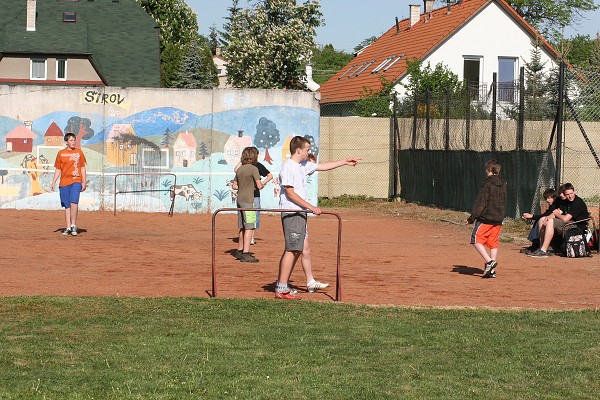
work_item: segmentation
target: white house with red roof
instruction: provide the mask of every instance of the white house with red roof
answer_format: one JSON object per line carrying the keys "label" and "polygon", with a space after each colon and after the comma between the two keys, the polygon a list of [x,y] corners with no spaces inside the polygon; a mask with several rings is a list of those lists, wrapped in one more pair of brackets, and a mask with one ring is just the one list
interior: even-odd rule
{"label": "white house with red roof", "polygon": [[11,152],[16,152],[31,153],[33,149],[33,142],[36,136],[33,131],[21,124],[20,124],[14,129],[6,134],[6,151]]}
{"label": "white house with red roof", "polygon": [[[381,90],[381,76],[395,83],[395,91],[401,95],[405,93],[403,84],[408,83],[407,60],[421,60],[424,65],[430,64],[432,69],[440,62],[458,75],[459,79],[483,86],[492,82],[495,72],[499,84],[513,85],[518,79],[520,68],[530,61],[534,43],[538,42],[541,53],[541,61],[547,69],[555,65],[558,55],[548,42],[504,0],[459,0],[434,10],[434,0],[424,0],[424,11],[419,4],[409,6],[409,17],[396,23],[392,20],[391,28],[369,46],[364,49],[342,69],[320,87],[322,111],[327,115],[336,115],[333,110],[350,110],[365,88]],[[508,90],[498,101],[515,101]],[[385,12],[383,18],[391,13]]]}
{"label": "white house with red roof", "polygon": [[173,146],[174,157],[173,164],[174,167],[189,167],[196,161],[197,147],[195,138],[193,134],[186,131],[180,133],[174,143]]}
{"label": "white house with red roof", "polygon": [[217,48],[216,54],[212,58],[215,65],[217,69],[217,75],[219,82],[219,87],[222,88],[231,87],[227,83],[227,61],[222,56],[221,48]]}

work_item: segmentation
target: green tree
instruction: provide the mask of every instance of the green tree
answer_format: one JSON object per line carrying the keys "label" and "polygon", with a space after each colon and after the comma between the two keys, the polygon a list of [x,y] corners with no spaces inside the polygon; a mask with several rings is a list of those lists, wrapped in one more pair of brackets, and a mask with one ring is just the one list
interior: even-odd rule
{"label": "green tree", "polygon": [[217,49],[219,46],[218,32],[216,26],[213,24],[210,28],[209,37],[208,39],[209,45],[212,55],[214,55],[217,53]]}
{"label": "green tree", "polygon": [[135,0],[156,21],[160,28],[161,76],[161,87],[172,87],[175,81],[175,77],[185,53],[185,50],[190,43],[198,39],[198,25],[196,15],[186,3],[184,0]]}
{"label": "green tree", "polygon": [[225,18],[227,22],[223,24],[223,31],[218,32],[221,38],[220,42],[225,48],[231,40],[231,36],[230,32],[233,30],[233,26],[234,21],[238,16],[238,14],[241,10],[239,6],[239,0],[232,0],[232,5],[227,8],[228,12],[228,16]]}
{"label": "green tree", "polygon": [[586,12],[593,11],[599,7],[594,0],[507,0],[508,3],[528,22],[547,38],[552,40],[560,38],[564,27],[578,23]]}
{"label": "green tree", "polygon": [[186,56],[181,62],[176,84],[177,88],[202,89],[210,89],[218,86],[217,68],[212,60],[212,56],[209,46],[200,47],[198,41],[192,41],[188,47]]}
{"label": "green tree", "polygon": [[452,72],[449,68],[441,63],[439,63],[432,69],[429,61],[425,67],[419,59],[407,60],[407,65],[408,83],[404,85],[407,90],[410,94],[418,93],[433,92],[445,92],[449,83],[450,89],[453,92],[458,92],[462,90],[463,86],[456,74]]}
{"label": "green tree", "polygon": [[243,88],[282,89],[298,88],[300,82],[305,75],[304,66],[311,60],[313,51],[317,46],[315,39],[315,29],[323,23],[318,0],[307,0],[303,5],[297,5],[295,0],[261,0],[256,2],[253,8],[243,8],[231,13],[228,25],[228,30],[224,37],[228,42],[224,51],[224,56],[228,61],[228,83],[234,87]]}
{"label": "green tree", "polygon": [[385,75],[380,76],[381,87],[377,90],[364,86],[361,91],[359,99],[357,100],[353,111],[355,115],[366,117],[389,117],[391,114],[391,94],[394,86],[394,82],[387,79]]}
{"label": "green tree", "polygon": [[354,47],[353,51],[357,52],[373,43],[374,42],[378,39],[376,36],[373,36],[363,40],[361,43]]}
{"label": "green tree", "polygon": [[592,57],[595,46],[595,40],[591,39],[589,35],[576,35],[576,36],[565,40],[565,45],[563,46],[566,50],[563,54],[569,62],[571,64],[577,67],[588,68],[598,64],[592,64]]}
{"label": "green tree", "polygon": [[320,84],[324,83],[348,63],[353,57],[353,55],[340,51],[335,50],[332,44],[328,44],[316,50],[313,55],[313,80]]}

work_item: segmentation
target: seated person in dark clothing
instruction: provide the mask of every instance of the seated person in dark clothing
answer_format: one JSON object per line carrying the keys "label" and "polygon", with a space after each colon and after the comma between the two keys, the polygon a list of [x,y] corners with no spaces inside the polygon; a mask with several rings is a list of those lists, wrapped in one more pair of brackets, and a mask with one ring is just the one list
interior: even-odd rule
{"label": "seated person in dark clothing", "polygon": [[556,191],[552,188],[547,189],[543,192],[543,196],[549,206],[544,213],[538,214],[524,213],[521,218],[528,221],[535,221],[527,239],[532,242],[531,246],[522,250],[521,252],[527,254],[538,249],[541,245],[540,240],[540,228],[546,224],[546,217],[554,218],[553,211],[559,208],[566,201],[563,193],[564,189],[562,184],[559,189],[559,194],[557,195]]}
{"label": "seated person in dark clothing", "polygon": [[[583,200],[575,194],[575,190],[572,184],[566,183],[564,186],[564,194],[566,198],[565,202],[561,207],[554,210],[552,214],[555,218],[546,217],[546,223],[540,230],[540,239],[542,243],[539,249],[527,255],[536,258],[544,258],[550,255],[548,249],[556,233],[561,234],[564,224],[570,221],[577,221],[589,218],[589,214],[587,206]],[[580,228],[584,230],[588,222],[582,222]]]}

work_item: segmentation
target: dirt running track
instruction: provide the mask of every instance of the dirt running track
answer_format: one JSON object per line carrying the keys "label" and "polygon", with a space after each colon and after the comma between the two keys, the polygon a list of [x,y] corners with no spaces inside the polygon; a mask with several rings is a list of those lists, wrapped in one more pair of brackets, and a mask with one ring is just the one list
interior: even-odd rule
{"label": "dirt running track", "polygon": [[[482,261],[468,242],[470,227],[441,222],[423,222],[356,212],[346,209],[338,209],[342,219],[342,298],[344,302],[388,305],[512,307],[534,309],[596,309],[600,307],[600,255],[584,259],[567,259],[560,257],[535,259],[519,254],[519,245],[501,243],[497,279],[481,279]],[[0,210],[0,296],[32,295],[69,295],[160,297],[192,296],[211,297],[211,215],[174,215],[123,212],[114,216],[109,212],[81,212],[80,227],[83,231],[78,237],[65,237],[59,231],[63,224],[63,211]],[[257,244],[251,247],[261,263],[243,265],[228,253],[235,248],[236,219],[234,215],[218,214],[216,236],[217,294],[221,297],[250,298],[274,298],[274,284],[283,243],[279,215],[263,215],[261,228],[257,233]],[[303,272],[298,266],[291,280],[305,300],[332,301],[335,297],[337,219],[329,214],[309,219],[309,228],[316,278],[333,284],[322,293],[306,293]]]}

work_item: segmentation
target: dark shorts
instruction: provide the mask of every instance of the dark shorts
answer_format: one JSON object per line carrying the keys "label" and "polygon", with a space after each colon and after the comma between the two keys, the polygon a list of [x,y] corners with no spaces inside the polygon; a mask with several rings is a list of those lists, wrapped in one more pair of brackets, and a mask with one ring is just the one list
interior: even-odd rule
{"label": "dark shorts", "polygon": [[80,195],[82,188],[82,183],[76,182],[67,186],[63,186],[59,187],[59,192],[60,196],[61,206],[68,209],[72,203],[77,204],[79,203]]}
{"label": "dark shorts", "polygon": [[[257,211],[238,211],[238,229],[244,229],[251,230],[256,228],[256,217]],[[245,203],[237,203],[238,208],[255,208],[253,204]]]}
{"label": "dark shorts", "polygon": [[285,251],[303,251],[304,242],[306,235],[307,217],[306,213],[282,213],[282,224],[285,241]]}

